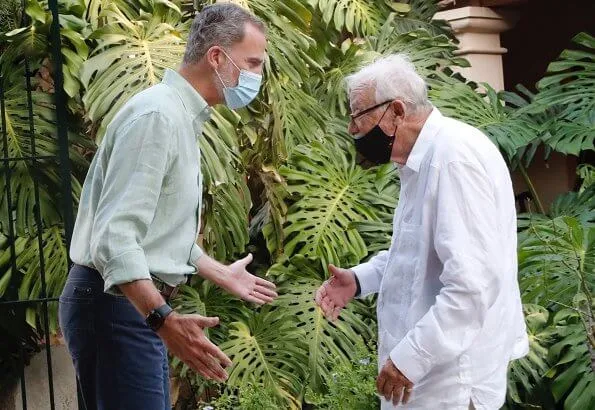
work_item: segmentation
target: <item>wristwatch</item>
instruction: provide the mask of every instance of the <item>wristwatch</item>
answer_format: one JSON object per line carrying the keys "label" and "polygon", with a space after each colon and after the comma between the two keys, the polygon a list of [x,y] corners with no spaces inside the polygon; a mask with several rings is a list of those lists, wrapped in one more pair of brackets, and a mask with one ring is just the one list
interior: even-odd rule
{"label": "wristwatch", "polygon": [[167,316],[173,312],[173,309],[167,304],[165,304],[151,311],[147,316],[145,321],[148,327],[154,331],[157,331],[163,324]]}

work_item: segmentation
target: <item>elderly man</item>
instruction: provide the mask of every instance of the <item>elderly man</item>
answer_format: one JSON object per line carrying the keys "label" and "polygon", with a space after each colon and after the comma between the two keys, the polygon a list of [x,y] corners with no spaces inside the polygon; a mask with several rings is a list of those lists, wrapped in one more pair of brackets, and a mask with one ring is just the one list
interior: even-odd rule
{"label": "elderly man", "polygon": [[327,317],[334,319],[352,298],[378,293],[379,361],[380,374],[376,382],[384,410],[403,404],[412,409],[498,409],[504,403],[508,362],[526,354],[528,347],[517,280],[516,221],[513,191],[508,169],[496,146],[479,130],[458,121],[445,117],[428,101],[426,85],[405,55],[392,55],[379,60],[347,78],[352,115],[349,130],[354,136],[357,150],[370,161],[376,163],[397,162],[401,183],[400,199],[393,221],[393,238],[389,250],[381,252],[365,263],[349,269],[330,266],[331,278],[317,291],[316,299]]}
{"label": "elderly man", "polygon": [[277,296],[273,284],[250,274],[246,269],[251,260],[251,255],[228,266],[222,265],[203,253],[196,243],[201,207],[200,153],[197,144],[212,105],[224,103],[231,109],[243,107],[255,98],[259,90],[266,46],[265,29],[261,21],[242,8],[231,4],[218,4],[204,8],[196,17],[192,25],[183,62],[178,72],[167,69],[161,83],[136,95],[125,104],[110,124],[92,163],[83,188],[71,249],[74,265],[60,299],[59,318],[68,348],[72,356],[86,409],[124,410],[128,409],[159,410],[170,409],[167,349],[193,369],[207,378],[223,381],[228,377],[224,368],[230,364],[229,358],[205,337],[204,328],[218,325],[218,318],[179,314],[172,311],[168,302],[190,275],[197,273],[242,299],[259,304],[270,302]]}

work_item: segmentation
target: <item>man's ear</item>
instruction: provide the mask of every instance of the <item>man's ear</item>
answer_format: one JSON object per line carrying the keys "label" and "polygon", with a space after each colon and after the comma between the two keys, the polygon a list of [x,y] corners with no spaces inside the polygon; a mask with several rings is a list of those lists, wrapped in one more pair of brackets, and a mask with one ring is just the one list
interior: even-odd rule
{"label": "man's ear", "polygon": [[207,62],[211,68],[215,69],[219,69],[223,63],[224,55],[220,47],[218,46],[211,46],[207,51],[205,57]]}
{"label": "man's ear", "polygon": [[397,117],[400,123],[404,120],[404,119],[406,111],[406,107],[404,102],[398,99],[397,99],[392,102],[390,106],[396,118]]}

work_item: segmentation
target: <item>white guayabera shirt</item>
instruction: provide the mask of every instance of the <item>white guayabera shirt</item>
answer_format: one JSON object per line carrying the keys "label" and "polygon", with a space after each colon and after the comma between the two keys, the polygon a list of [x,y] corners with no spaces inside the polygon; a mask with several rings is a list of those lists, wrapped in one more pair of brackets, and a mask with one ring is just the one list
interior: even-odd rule
{"label": "white guayabera shirt", "polygon": [[[362,297],[378,292],[379,364],[380,369],[389,358],[415,386],[407,409],[468,409],[471,400],[477,409],[498,409],[505,401],[508,361],[524,356],[529,350],[517,279],[516,216],[513,190],[508,169],[496,146],[480,130],[444,116],[435,108],[424,125],[405,166],[400,169],[401,187],[400,201],[394,215],[392,243],[389,250],[381,252],[369,261],[353,268],[360,282]],[[382,400],[382,409],[393,408],[392,404]]]}

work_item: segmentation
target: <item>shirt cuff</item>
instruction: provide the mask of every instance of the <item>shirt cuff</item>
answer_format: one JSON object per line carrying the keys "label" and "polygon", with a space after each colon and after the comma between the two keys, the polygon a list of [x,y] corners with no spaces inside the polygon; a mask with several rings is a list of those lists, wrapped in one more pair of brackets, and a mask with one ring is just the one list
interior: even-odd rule
{"label": "shirt cuff", "polygon": [[431,369],[432,365],[431,359],[422,354],[413,347],[406,336],[393,349],[390,354],[390,357],[394,365],[408,378],[413,384],[417,384]]}
{"label": "shirt cuff", "polygon": [[195,243],[194,243],[191,250],[190,259],[191,264],[198,270],[198,260],[204,253],[202,249]]}
{"label": "shirt cuff", "polygon": [[364,263],[359,265],[352,268],[351,269],[355,274],[360,285],[360,293],[357,298],[363,298],[371,294],[379,292],[378,291],[379,286],[378,282],[378,276],[375,267],[370,263]]}
{"label": "shirt cuff", "polygon": [[142,250],[133,250],[122,254],[109,260],[105,265],[101,273],[104,280],[104,292],[119,295],[121,294],[118,285],[144,279],[152,280],[151,278],[145,254]]}

